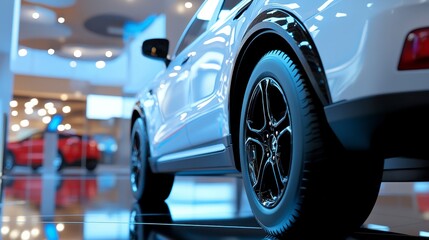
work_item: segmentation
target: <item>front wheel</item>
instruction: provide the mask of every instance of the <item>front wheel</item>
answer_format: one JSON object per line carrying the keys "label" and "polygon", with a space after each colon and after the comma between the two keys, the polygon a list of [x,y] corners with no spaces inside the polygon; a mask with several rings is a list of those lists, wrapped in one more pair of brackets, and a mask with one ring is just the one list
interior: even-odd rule
{"label": "front wheel", "polygon": [[142,119],[138,118],[133,124],[131,136],[131,152],[130,175],[131,190],[135,198],[138,202],[160,201],[164,201],[169,196],[174,180],[174,175],[166,174],[159,174],[153,173],[149,165],[149,149],[145,126]]}
{"label": "front wheel", "polygon": [[[260,59],[253,71],[246,88],[241,113],[239,139],[239,148],[244,186],[253,212],[258,222],[269,234],[277,236],[300,237],[305,239],[315,233],[320,237],[325,233],[330,237],[333,233],[342,234],[360,226],[367,218],[377,198],[382,172],[382,161],[365,156],[357,161],[352,160],[342,149],[327,124],[323,112],[323,107],[319,102],[311,88],[308,80],[297,64],[282,51],[277,50],[268,53]],[[371,174],[363,180],[360,176],[362,170]],[[331,232],[329,226],[336,226]],[[334,220],[327,221],[328,217]]]}

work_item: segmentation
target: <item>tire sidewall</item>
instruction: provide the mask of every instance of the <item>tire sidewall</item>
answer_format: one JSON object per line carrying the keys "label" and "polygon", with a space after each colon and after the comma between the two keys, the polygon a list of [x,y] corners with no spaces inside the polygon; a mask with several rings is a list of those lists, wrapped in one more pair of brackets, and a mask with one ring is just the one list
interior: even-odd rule
{"label": "tire sidewall", "polygon": [[[300,204],[301,198],[301,190],[304,165],[303,156],[304,141],[303,123],[305,119],[301,110],[300,99],[295,80],[296,78],[296,73],[281,56],[272,54],[263,57],[256,66],[252,73],[246,89],[241,113],[239,145],[240,151],[241,167],[243,174],[243,180],[250,206],[256,218],[261,225],[270,231],[278,230],[278,226],[284,226],[286,222],[291,222],[296,214]],[[249,99],[256,85],[265,77],[270,77],[276,80],[286,96],[286,101],[289,108],[292,128],[292,155],[288,183],[282,198],[274,208],[266,208],[260,204],[251,185],[247,169],[247,161],[245,155],[244,137],[246,109],[249,103]]]}
{"label": "tire sidewall", "polygon": [[[144,158],[148,156],[146,145],[147,147],[147,140],[145,136],[145,129],[143,121],[141,118],[137,118],[133,125],[131,136],[131,147],[135,146],[134,145],[135,138],[136,134],[140,140],[140,142],[139,151],[143,154],[144,151]],[[141,160],[141,167],[138,182],[137,191],[132,191],[134,195],[135,199],[140,199],[142,198],[145,186],[145,177],[147,165],[147,161],[145,161],[145,159],[139,159]],[[132,164],[129,165],[132,166]]]}

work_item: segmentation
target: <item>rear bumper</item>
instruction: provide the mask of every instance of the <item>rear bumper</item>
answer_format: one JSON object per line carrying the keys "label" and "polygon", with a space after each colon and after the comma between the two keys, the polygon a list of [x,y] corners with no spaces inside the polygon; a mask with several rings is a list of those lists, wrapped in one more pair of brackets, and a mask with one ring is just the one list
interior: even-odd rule
{"label": "rear bumper", "polygon": [[345,148],[350,150],[363,151],[371,150],[386,157],[409,157],[429,159],[429,145],[427,141],[429,137],[429,91],[417,91],[413,92],[408,92],[380,95],[348,101],[339,102],[325,107],[325,113],[329,124],[336,135]]}

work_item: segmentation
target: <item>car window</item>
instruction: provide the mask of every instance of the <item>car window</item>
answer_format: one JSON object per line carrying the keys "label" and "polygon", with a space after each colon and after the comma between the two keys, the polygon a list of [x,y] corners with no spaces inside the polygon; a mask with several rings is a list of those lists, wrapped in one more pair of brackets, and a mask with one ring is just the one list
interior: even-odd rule
{"label": "car window", "polygon": [[206,0],[200,8],[187,29],[185,35],[181,39],[179,46],[176,51],[176,55],[179,53],[190,44],[208,28],[210,20],[211,20],[216,12],[217,7],[219,4],[220,0]]}
{"label": "car window", "polygon": [[225,18],[230,12],[238,3],[242,1],[243,0],[225,0],[222,6],[222,8],[218,15],[218,20],[221,19]]}

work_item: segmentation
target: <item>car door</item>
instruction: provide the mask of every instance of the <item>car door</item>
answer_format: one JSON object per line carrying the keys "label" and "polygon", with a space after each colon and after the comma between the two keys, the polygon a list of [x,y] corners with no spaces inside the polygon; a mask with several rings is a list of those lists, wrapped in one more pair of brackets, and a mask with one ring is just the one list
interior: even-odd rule
{"label": "car door", "polygon": [[212,17],[218,9],[217,3],[221,0],[208,0],[203,3],[197,13],[190,22],[177,46],[174,57],[164,72],[154,81],[145,97],[145,112],[148,116],[147,118],[148,132],[151,142],[151,153],[154,158],[169,153],[176,152],[189,147],[189,139],[187,135],[186,126],[187,115],[191,110],[191,89],[190,84],[192,63],[196,53],[193,46],[195,39],[202,37],[207,28],[212,24]]}
{"label": "car door", "polygon": [[220,8],[214,17],[215,21],[212,27],[203,35],[195,40],[193,44],[194,54],[190,68],[191,102],[191,106],[188,115],[187,125],[189,140],[192,146],[209,146],[215,144],[228,142],[227,137],[229,133],[228,122],[228,110],[225,103],[228,92],[228,79],[233,66],[232,66],[234,54],[240,43],[234,40],[235,33],[239,27],[239,17],[247,8],[252,1],[246,0],[226,0],[219,3]]}
{"label": "car door", "polygon": [[42,163],[43,159],[43,133],[39,132],[38,132],[25,139],[20,142],[20,148],[18,156],[16,156],[17,160],[20,164],[29,165],[39,165]]}

